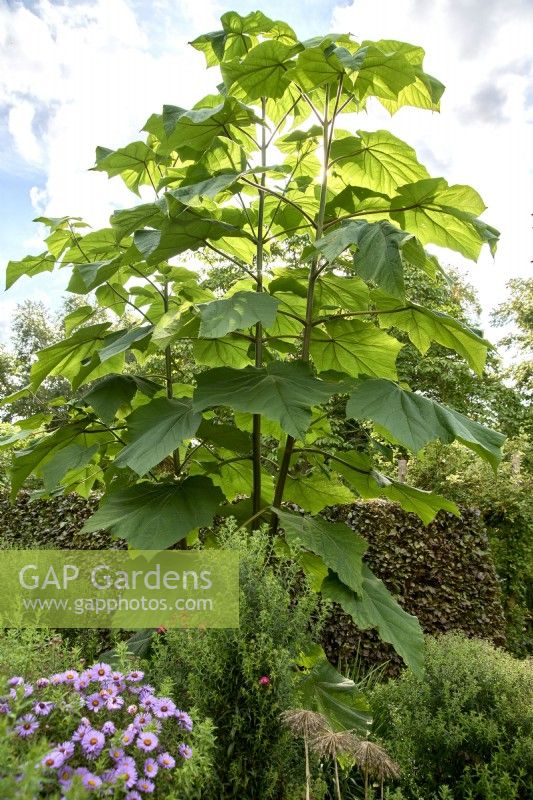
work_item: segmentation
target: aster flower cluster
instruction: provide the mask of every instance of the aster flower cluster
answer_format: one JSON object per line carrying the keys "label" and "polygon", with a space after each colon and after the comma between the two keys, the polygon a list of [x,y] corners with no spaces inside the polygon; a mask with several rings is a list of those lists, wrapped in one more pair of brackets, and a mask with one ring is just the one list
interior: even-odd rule
{"label": "aster flower cluster", "polygon": [[64,741],[59,741],[45,754],[40,763],[44,783],[62,791],[66,800],[71,786],[81,784],[97,797],[122,797],[126,800],[139,800],[164,788],[171,770],[192,757],[192,748],[183,739],[194,727],[190,716],[167,697],[158,697],[153,687],[143,682],[144,675],[141,671],[119,672],[106,663],[99,663],[83,671],[70,670],[38,679],[33,686],[17,675],[8,681],[7,694],[0,698],[0,714],[9,715],[11,735],[23,740],[33,740],[41,734],[56,742],[57,731],[61,731]]}

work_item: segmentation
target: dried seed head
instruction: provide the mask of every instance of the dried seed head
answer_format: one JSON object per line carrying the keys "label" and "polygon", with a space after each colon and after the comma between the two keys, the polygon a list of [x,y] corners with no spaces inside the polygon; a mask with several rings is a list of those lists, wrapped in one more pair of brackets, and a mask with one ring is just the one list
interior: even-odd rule
{"label": "dried seed head", "polygon": [[282,724],[290,730],[294,735],[308,739],[317,735],[322,731],[327,729],[327,721],[321,714],[305,709],[290,709],[280,714]]}
{"label": "dried seed head", "polygon": [[357,763],[361,770],[382,782],[391,778],[396,778],[400,775],[400,770],[399,766],[380,745],[368,740],[363,740],[358,742],[358,746],[353,753]]}
{"label": "dried seed head", "polygon": [[311,743],[312,748],[321,756],[335,759],[340,754],[347,754],[354,755],[359,742],[356,736],[350,731],[343,731],[337,732],[328,728],[312,738]]}

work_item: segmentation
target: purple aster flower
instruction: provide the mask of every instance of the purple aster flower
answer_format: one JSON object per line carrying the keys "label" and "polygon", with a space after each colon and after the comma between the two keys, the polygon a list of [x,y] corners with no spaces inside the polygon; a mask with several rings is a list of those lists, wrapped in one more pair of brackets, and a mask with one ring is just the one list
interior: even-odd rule
{"label": "purple aster flower", "polygon": [[175,759],[167,752],[163,752],[157,757],[157,761],[159,765],[165,769],[172,769],[175,765]]}
{"label": "purple aster flower", "polygon": [[109,752],[110,756],[113,761],[120,761],[124,756],[124,751],[122,748],[114,747],[109,750]]}
{"label": "purple aster flower", "polygon": [[23,684],[24,692],[24,697],[28,697],[32,695],[34,691],[33,685],[25,683],[27,684]]}
{"label": "purple aster flower", "polygon": [[96,680],[101,681],[106,680],[111,674],[111,667],[107,664],[102,662],[94,665],[90,668],[89,673],[92,680]]}
{"label": "purple aster flower", "polygon": [[142,800],[140,793],[135,790],[132,791],[127,793],[125,797],[125,800]]}
{"label": "purple aster flower", "polygon": [[37,688],[42,689],[40,688],[44,688],[48,686],[50,682],[47,678],[42,677],[38,679],[37,678],[36,684]]}
{"label": "purple aster flower", "polygon": [[76,691],[80,692],[86,689],[90,685],[90,680],[88,676],[81,676],[73,681],[73,686]]}
{"label": "purple aster flower", "polygon": [[115,671],[111,673],[111,679],[115,682],[119,682],[124,680],[124,676],[122,672],[118,671]]}
{"label": "purple aster flower", "polygon": [[97,757],[103,748],[105,743],[105,737],[103,733],[94,729],[89,729],[84,735],[81,741],[81,746],[85,754],[89,757]]}
{"label": "purple aster flower", "polygon": [[142,729],[144,727],[149,724],[152,719],[152,715],[148,713],[141,713],[136,715],[134,719],[134,724],[138,729]]}
{"label": "purple aster flower", "polygon": [[90,772],[88,768],[84,767],[79,767],[75,769],[75,774],[81,777],[83,777],[86,775]]}
{"label": "purple aster flower", "polygon": [[178,709],[175,713],[175,716],[179,723],[180,727],[190,732],[193,728],[193,722],[190,716],[185,712]]}
{"label": "purple aster flower", "polygon": [[121,743],[126,746],[132,743],[136,736],[137,732],[134,726],[130,725],[125,730],[121,736]]}
{"label": "purple aster flower", "polygon": [[67,760],[73,756],[75,749],[75,745],[71,741],[67,741],[57,745],[56,749],[63,754],[65,760]]}
{"label": "purple aster flower", "polygon": [[46,768],[57,769],[62,767],[65,759],[63,754],[56,749],[55,748],[43,757],[41,761],[41,765]]}
{"label": "purple aster flower", "polygon": [[14,676],[8,680],[7,683],[8,686],[13,687],[24,684],[24,678],[19,676]]}
{"label": "purple aster flower", "polygon": [[10,712],[10,708],[9,703],[5,702],[0,702],[0,714],[7,714]]}
{"label": "purple aster flower", "polygon": [[132,788],[137,780],[137,771],[134,759],[130,757],[124,757],[117,763],[116,770],[117,778],[123,780],[127,788]]}
{"label": "purple aster flower", "polygon": [[75,670],[66,670],[64,673],[64,682],[68,684],[72,684],[77,680],[79,676],[77,671]]}
{"label": "purple aster flower", "polygon": [[114,723],[110,720],[104,723],[101,729],[102,733],[105,735],[112,735],[116,732],[116,728]]}
{"label": "purple aster flower", "polygon": [[174,715],[176,711],[176,706],[173,701],[169,698],[159,698],[153,705],[153,711],[156,717],[162,719],[167,718]]}
{"label": "purple aster flower", "polygon": [[109,697],[106,702],[106,708],[111,711],[118,710],[122,708],[124,704],[124,699],[119,696],[114,697]]}
{"label": "purple aster flower", "polygon": [[64,683],[64,673],[56,673],[50,677],[50,683],[53,685],[58,685]]}
{"label": "purple aster flower", "polygon": [[39,727],[39,723],[36,718],[33,714],[25,714],[15,726],[15,730],[18,736],[22,738],[28,737],[34,733]]}
{"label": "purple aster flower", "polygon": [[154,698],[155,693],[155,689],[150,685],[146,684],[141,687],[130,687],[130,692],[135,692],[135,690],[138,690],[139,698],[140,702],[145,702],[147,698]]}
{"label": "purple aster flower", "polygon": [[142,750],[147,752],[151,751],[157,747],[158,743],[158,738],[154,733],[146,731],[141,733],[137,739],[136,743],[138,748]]}
{"label": "purple aster flower", "polygon": [[192,756],[193,752],[191,747],[183,743],[178,748],[178,752],[181,757],[186,760],[190,759]]}
{"label": "purple aster flower", "polygon": [[126,681],[133,683],[135,683],[141,681],[144,677],[144,673],[140,671],[136,670],[134,670],[129,673],[126,677]]}
{"label": "purple aster flower", "polygon": [[61,786],[65,788],[69,788],[72,781],[72,777],[75,771],[68,765],[64,765],[59,769],[58,776],[58,780]]}
{"label": "purple aster flower", "polygon": [[104,701],[102,697],[101,697],[99,693],[93,693],[87,697],[85,702],[87,707],[94,712],[98,712],[104,705]]}
{"label": "purple aster flower", "polygon": [[71,738],[73,742],[77,742],[81,740],[86,732],[90,727],[90,721],[86,718],[82,718],[81,722],[75,732],[73,733]]}
{"label": "purple aster flower", "polygon": [[154,791],[155,787],[154,783],[150,780],[146,778],[142,778],[137,782],[136,786],[139,791],[145,793],[151,793]]}
{"label": "purple aster flower", "polygon": [[84,787],[93,790],[100,788],[102,784],[101,778],[96,775],[92,773],[88,772],[82,778],[82,783]]}
{"label": "purple aster flower", "polygon": [[101,774],[102,782],[109,784],[113,784],[117,782],[117,777],[115,769],[107,770]]}
{"label": "purple aster flower", "polygon": [[154,777],[158,772],[159,768],[157,762],[152,758],[147,758],[144,763],[144,772],[147,777]]}
{"label": "purple aster flower", "polygon": [[55,703],[51,702],[43,701],[38,701],[33,707],[34,713],[40,716],[48,716],[52,710],[55,706]]}

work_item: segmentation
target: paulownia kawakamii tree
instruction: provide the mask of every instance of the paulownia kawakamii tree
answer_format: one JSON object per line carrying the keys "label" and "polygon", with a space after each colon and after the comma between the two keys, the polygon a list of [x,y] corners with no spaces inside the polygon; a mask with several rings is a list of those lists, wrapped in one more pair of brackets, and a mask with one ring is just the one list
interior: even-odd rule
{"label": "paulownia kawakamii tree", "polygon": [[[103,491],[102,503],[85,530],[107,528],[137,548],[165,548],[186,542],[200,526],[208,526],[224,501],[248,505],[248,522],[270,519],[272,535],[283,536],[316,588],[343,606],[361,627],[376,627],[414,669],[420,667],[422,638],[417,620],[405,613],[364,563],[366,540],[343,524],[331,524],[317,516],[324,507],[351,501],[354,496],[389,498],[429,522],[439,510],[458,511],[452,502],[386,478],[374,468],[370,454],[350,447],[332,452],[319,445],[329,430],[324,405],[332,396],[346,396],[346,417],[373,423],[380,436],[416,452],[433,440],[460,442],[497,467],[502,436],[398,383],[395,362],[402,345],[389,333],[392,327],[404,331],[422,353],[435,341],[464,357],[472,369],[481,373],[488,343],[454,319],[411,302],[405,293],[404,273],[415,265],[433,276],[440,266],[424,245],[441,245],[476,261],[484,242],[494,249],[499,234],[479,218],[485,207],[476,190],[429,175],[410,146],[385,130],[359,130],[356,116],[374,97],[392,113],[405,105],[436,111],[444,86],[423,71],[423,49],[393,40],[355,42],[350,35],[327,35],[300,42],[291,27],[255,11],[244,17],[232,11],[222,15],[222,30],[199,37],[192,43],[223,76],[218,93],[202,98],[192,110],[168,105],[144,124],[145,138],[115,151],[98,147],[95,169],[120,178],[144,202],[112,214],[109,228],[88,232],[80,218],[41,219],[50,229],[45,252],[7,265],[7,283],[59,267],[70,270],[69,292],[95,295],[98,304],[118,316],[134,308],[139,322],[122,330],[110,330],[112,322],[91,323],[92,307],[80,306],[66,318],[68,338],[40,351],[31,371],[31,392],[52,375],[68,378],[77,394],[66,406],[23,422],[19,438],[32,434],[29,447],[15,453],[11,481],[15,495],[31,472],[42,476],[46,491]],[[203,285],[196,270],[176,262],[176,257],[208,250],[239,269],[240,278],[219,298]],[[188,339],[199,368],[195,385],[178,384],[172,370],[172,348]],[[296,234],[307,237],[300,264],[288,266],[269,260],[270,248]],[[164,354],[165,372],[159,376],[138,375],[133,367],[155,353]],[[305,517],[281,508],[288,500],[308,512]]]}

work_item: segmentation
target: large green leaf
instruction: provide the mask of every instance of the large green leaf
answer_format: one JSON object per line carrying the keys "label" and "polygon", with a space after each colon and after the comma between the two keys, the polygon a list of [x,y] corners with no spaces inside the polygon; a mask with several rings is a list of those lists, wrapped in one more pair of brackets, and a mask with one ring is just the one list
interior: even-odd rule
{"label": "large green leaf", "polygon": [[162,388],[152,381],[141,376],[121,375],[109,375],[94,385],[83,396],[83,400],[91,406],[103,421],[110,424],[115,417],[117,411],[121,408],[128,407],[135,394],[138,390],[150,397]]}
{"label": "large green leaf", "polygon": [[501,458],[501,446],[505,438],[503,435],[467,418],[461,414],[421,395],[405,390],[388,380],[368,380],[360,383],[348,400],[346,412],[348,417],[371,420],[386,429],[399,442],[416,453],[432,440],[440,439],[444,444],[456,440],[475,452],[496,468]]}
{"label": "large green leaf", "polygon": [[231,334],[218,339],[198,339],[193,342],[193,355],[196,362],[203,365],[214,367],[223,365],[237,369],[247,366],[254,360],[249,354],[250,341],[241,335],[237,334]]}
{"label": "large green leaf", "polygon": [[357,137],[350,136],[337,139],[332,143],[331,156],[334,166],[334,173],[338,173],[346,183],[369,189],[392,196],[400,186],[430,177],[426,168],[418,162],[415,150],[404,142],[387,131],[366,132],[360,130]]}
{"label": "large green leaf", "polygon": [[26,478],[46,460],[50,458],[58,449],[65,447],[71,443],[86,429],[90,422],[90,418],[84,418],[63,425],[51,434],[41,438],[29,448],[21,449],[15,451],[10,472],[12,498],[14,498],[23,484]]}
{"label": "large green leaf", "polygon": [[239,228],[214,218],[202,217],[192,209],[188,209],[176,218],[164,223],[161,230],[137,230],[134,235],[135,245],[148,264],[157,264],[188,250],[195,250],[205,245],[207,240],[217,241],[222,238],[241,237],[245,235]]}
{"label": "large green leaf", "polygon": [[386,221],[371,223],[361,220],[355,220],[344,224],[317,241],[314,246],[329,262],[335,261],[346,248],[355,247],[354,264],[357,271],[365,280],[373,282],[395,297],[404,298],[403,265],[399,249],[409,235]]}
{"label": "large green leaf", "polygon": [[39,351],[30,373],[32,386],[35,390],[48,376],[62,375],[73,383],[81,370],[83,362],[97,352],[105,338],[105,334],[111,323],[101,323],[82,328],[68,338]]}
{"label": "large green leaf", "polygon": [[205,440],[225,449],[241,453],[249,453],[252,448],[252,442],[251,435],[235,426],[223,423],[216,420],[203,419],[197,431],[197,438]]}
{"label": "large green leaf", "polygon": [[388,485],[384,486],[380,494],[392,501],[398,503],[405,510],[416,514],[427,525],[433,520],[439,511],[443,510],[460,517],[460,512],[456,504],[440,495],[432,492],[422,490],[394,480],[390,480]]}
{"label": "large green leaf", "polygon": [[288,70],[286,74],[287,78],[294,82],[305,91],[311,91],[322,85],[337,81],[345,72],[344,66],[335,54],[327,54],[321,46],[307,48],[299,53],[295,63]]}
{"label": "large green leaf", "polygon": [[57,450],[40,470],[43,477],[44,486],[47,491],[53,490],[61,483],[68,485],[74,481],[76,476],[72,473],[80,473],[92,460],[99,448],[97,444],[87,447],[77,443],[73,443],[61,449]]}
{"label": "large green leaf", "polygon": [[373,42],[363,41],[360,50],[356,55],[364,54],[364,59],[360,67],[358,76],[354,83],[356,93],[361,101],[372,95],[381,99],[396,100],[403,89],[415,81],[416,77],[415,69],[410,60],[402,50],[401,46],[396,50],[389,47],[384,47],[382,42]]}
{"label": "large green leaf", "polygon": [[424,645],[423,632],[417,619],[402,609],[381,581],[372,572],[367,565],[363,563],[362,588],[358,596],[335,575],[331,575],[323,581],[321,591],[324,596],[339,604],[353,619],[360,629],[376,628],[381,639],[391,644],[409,667],[419,676],[423,671],[424,659]]}
{"label": "large green leaf", "polygon": [[399,307],[397,302],[393,299],[376,294],[376,303],[379,309],[383,308],[385,313],[379,314],[379,322],[382,327],[395,327],[406,332],[412,342],[422,354],[426,354],[432,342],[436,342],[443,346],[453,350],[466,360],[471,368],[481,375],[485,365],[487,353],[490,343],[469,328],[448,315],[422,307],[414,303],[408,303],[403,307]]}
{"label": "large green leaf", "polygon": [[168,135],[167,149],[183,151],[185,155],[192,157],[210,146],[218,136],[229,137],[260,122],[254,111],[243,104],[233,97],[226,97],[223,102],[213,107],[200,108],[185,112],[179,116],[173,130]]}
{"label": "large green leaf", "polygon": [[242,60],[225,61],[221,67],[222,76],[227,87],[231,94],[247,101],[255,101],[262,97],[267,97],[275,99],[282,97],[289,85],[289,81],[286,75],[294,49],[292,45],[287,45],[280,42],[271,40],[262,42],[248,52]]}
{"label": "large green leaf", "polygon": [[449,186],[443,178],[433,178],[407,184],[399,188],[397,196],[392,199],[390,216],[404,229],[416,235],[423,244],[431,243],[452,249],[473,260],[477,260],[483,243],[488,243],[494,251],[498,233],[476,217],[486,209],[480,197],[471,187],[458,185]]}
{"label": "large green leaf", "polygon": [[347,487],[326,476],[312,475],[294,477],[288,476],[284,494],[284,500],[296,504],[312,514],[316,514],[328,506],[353,503],[353,495]]}
{"label": "large green leaf", "polygon": [[301,362],[273,362],[263,369],[249,366],[240,370],[223,367],[206,371],[198,376],[193,405],[194,409],[199,411],[221,405],[226,405],[235,410],[263,414],[269,419],[277,421],[286,432],[298,440],[303,438],[311,420],[311,406],[326,401],[336,390],[335,385],[314,378],[308,366]]}
{"label": "large green leaf", "polygon": [[56,258],[52,256],[49,252],[45,252],[37,256],[27,256],[20,261],[9,261],[6,270],[6,291],[22,276],[32,277],[43,272],[52,272],[56,263]]}
{"label": "large green leaf", "polygon": [[275,297],[265,292],[238,292],[228,297],[199,306],[201,320],[199,332],[200,337],[213,338],[222,337],[231,332],[248,328],[258,322],[267,327],[274,325],[278,303]]}
{"label": "large green leaf", "polygon": [[142,476],[162,461],[181,444],[195,434],[201,421],[201,415],[192,411],[192,401],[188,398],[173,399],[163,398],[156,398],[136,410],[126,418],[130,443],[117,456],[114,463],[119,467],[129,467]]}
{"label": "large green leaf", "polygon": [[304,670],[300,673],[296,689],[303,707],[317,712],[323,715],[333,729],[338,731],[355,730],[363,736],[367,735],[371,722],[370,707],[362,692],[352,680],[342,675],[328,661],[321,647],[317,645],[314,652],[299,658],[296,663]]}
{"label": "large green leaf", "polygon": [[316,555],[320,556],[328,567],[339,575],[346,585],[351,587],[353,591],[358,592],[362,591],[362,558],[368,546],[367,541],[345,524],[329,522],[319,517],[311,518],[283,511],[279,509],[273,509],[279,519],[280,526],[284,529],[287,542],[293,549],[310,551]]}
{"label": "large green leaf", "polygon": [[118,354],[122,353],[136,345],[148,339],[154,327],[148,324],[143,326],[135,326],[126,330],[114,331],[110,337],[106,337],[105,344],[99,351],[99,358],[102,363]]}
{"label": "large green leaf", "polygon": [[338,319],[314,327],[311,338],[310,352],[318,372],[334,371],[344,373],[351,376],[362,374],[370,376],[396,378],[396,358],[403,345],[395,339],[382,333],[375,325],[357,320]]}
{"label": "large green leaf", "polygon": [[156,153],[143,142],[137,141],[115,151],[99,146],[96,151],[96,164],[92,169],[96,171],[105,171],[110,178],[120,175],[128,188],[139,195],[139,186],[149,184],[154,185],[157,181]]}
{"label": "large green leaf", "polygon": [[178,189],[170,190],[169,194],[182,203],[188,206],[194,199],[214,198],[221,193],[226,191],[237,181],[241,174],[236,172],[223,173],[196,183],[184,185],[182,184]]}
{"label": "large green leaf", "polygon": [[350,486],[354,488],[361,497],[367,499],[383,497],[400,504],[404,510],[417,514],[426,525],[432,521],[441,509],[459,516],[459,510],[455,504],[440,495],[425,491],[391,479],[372,468],[372,460],[367,454],[356,451],[339,451],[333,454],[332,465],[336,472],[343,476]]}
{"label": "large green leaf", "polygon": [[139,549],[165,549],[182,540],[188,533],[196,528],[210,525],[218,506],[223,500],[222,492],[207,477],[193,476],[179,484],[171,483],[155,483],[144,482],[128,488],[119,490],[105,496],[98,510],[84,525],[83,530],[87,532],[109,529],[115,537],[126,539],[131,547]]}

